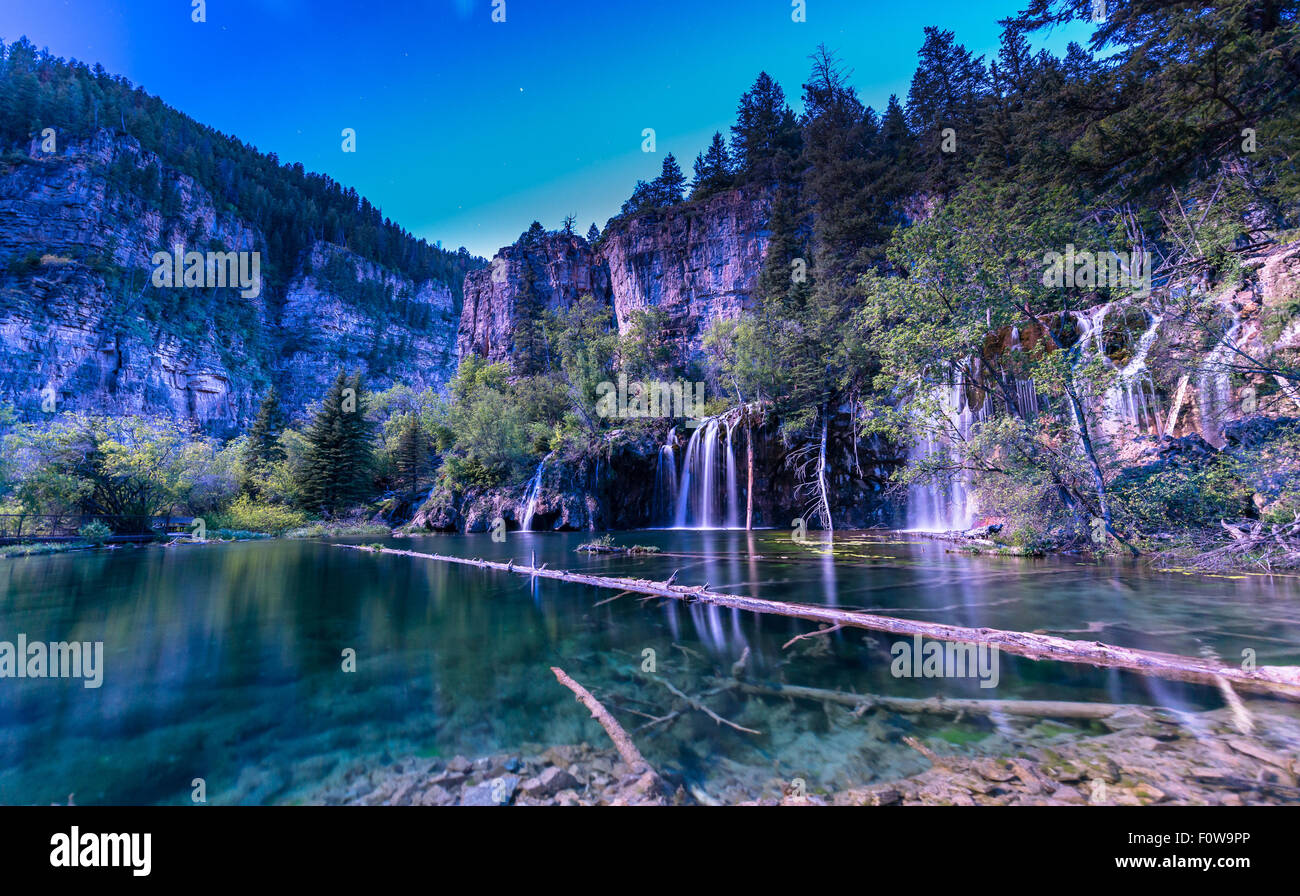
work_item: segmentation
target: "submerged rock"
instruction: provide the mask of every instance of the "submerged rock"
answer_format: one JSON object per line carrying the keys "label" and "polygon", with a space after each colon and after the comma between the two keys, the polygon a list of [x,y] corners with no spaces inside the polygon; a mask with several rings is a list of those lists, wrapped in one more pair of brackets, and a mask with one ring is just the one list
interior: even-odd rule
{"label": "submerged rock", "polygon": [[546,769],[540,774],[526,780],[521,784],[520,789],[523,795],[535,799],[542,799],[554,796],[562,790],[575,789],[580,786],[576,778],[566,770],[552,766]]}

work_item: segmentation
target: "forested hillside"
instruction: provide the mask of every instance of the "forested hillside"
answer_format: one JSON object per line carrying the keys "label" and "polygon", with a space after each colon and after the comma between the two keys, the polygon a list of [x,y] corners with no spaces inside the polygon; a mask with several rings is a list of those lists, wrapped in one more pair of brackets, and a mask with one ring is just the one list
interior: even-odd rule
{"label": "forested hillside", "polygon": [[[160,164],[185,173],[218,202],[218,211],[229,211],[265,235],[270,284],[283,288],[304,253],[317,241],[330,242],[416,281],[435,280],[451,285],[457,296],[465,272],[475,266],[467,251],[449,252],[413,237],[363,197],[323,175],[305,171],[300,163],[282,164],[274,153],[263,153],[237,139],[197,122],[119,76],[112,76],[101,67],[52,57],[24,38],[7,47],[0,62],[0,141],[6,151],[25,154],[30,143],[50,127],[61,144],[91,138],[102,129],[133,138],[144,152],[156,154]],[[158,166],[137,167],[120,158],[109,173],[111,185],[129,191],[166,216],[180,212],[176,187]]]}

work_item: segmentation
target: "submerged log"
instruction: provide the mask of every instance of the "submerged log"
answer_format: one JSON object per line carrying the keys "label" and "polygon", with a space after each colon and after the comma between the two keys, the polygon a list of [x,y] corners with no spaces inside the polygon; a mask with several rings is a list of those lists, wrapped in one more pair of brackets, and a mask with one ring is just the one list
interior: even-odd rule
{"label": "submerged log", "polygon": [[[1000,651],[1034,660],[1049,660],[1121,669],[1146,676],[1218,686],[1221,678],[1247,691],[1265,693],[1300,701],[1300,667],[1260,666],[1250,670],[1205,659],[1026,632],[949,625],[800,603],[775,601],[647,580],[586,574],[511,565],[497,562],[385,548],[378,552],[554,579],[601,588],[632,592],[747,611],[901,635],[918,635],[928,639],[996,646]],[[364,545],[336,544],[341,548],[371,551]]]}
{"label": "submerged log", "polygon": [[628,734],[601,703],[584,687],[574,680],[558,667],[550,667],[558,681],[574,693],[578,701],[582,702],[610,737],[622,759],[636,774],[654,770],[641,754]]}
{"label": "submerged log", "polygon": [[855,708],[880,708],[899,713],[914,713],[995,715],[1000,714],[1029,717],[1098,720],[1130,712],[1155,712],[1157,709],[1128,704],[1112,704],[1066,701],[1013,700],[935,697],[931,698],[903,698],[869,694],[858,694],[812,687],[788,685],[765,685],[742,683],[738,686],[742,692],[760,696],[783,697],[833,703]]}

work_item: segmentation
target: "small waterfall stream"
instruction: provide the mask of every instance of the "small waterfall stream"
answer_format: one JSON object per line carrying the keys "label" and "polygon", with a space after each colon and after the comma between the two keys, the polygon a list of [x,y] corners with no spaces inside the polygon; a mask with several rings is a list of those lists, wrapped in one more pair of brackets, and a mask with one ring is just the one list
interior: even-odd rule
{"label": "small waterfall stream", "polygon": [[669,430],[665,444],[660,447],[657,459],[655,477],[655,487],[651,512],[651,522],[655,525],[671,525],[674,521],[674,508],[677,492],[676,427]]}
{"label": "small waterfall stream", "polygon": [[[1102,404],[1103,431],[1110,436],[1119,433],[1126,427],[1141,432],[1162,434],[1161,410],[1152,377],[1146,363],[1151,348],[1159,334],[1163,316],[1156,314],[1149,318],[1147,328],[1140,338],[1129,361],[1118,371],[1116,379],[1107,389]],[[1104,353],[1100,357],[1109,362]]]}
{"label": "small waterfall stream", "polygon": [[1233,403],[1233,391],[1230,378],[1232,360],[1235,353],[1235,342],[1240,323],[1239,314],[1234,308],[1232,322],[1222,339],[1215,345],[1197,374],[1196,398],[1200,436],[1217,448],[1222,449],[1226,443],[1222,434],[1224,417],[1231,411]]}
{"label": "small waterfall stream", "polygon": [[734,420],[726,426],[726,528],[740,528],[739,511],[739,491],[737,483],[736,453],[733,441],[733,434],[736,428]]}
{"label": "small waterfall stream", "polygon": [[[914,482],[909,485],[905,528],[916,531],[937,532],[968,529],[973,526],[976,512],[973,489],[969,474],[960,469],[924,482]],[[921,435],[907,451],[910,465],[944,453],[955,460],[958,443],[969,439],[975,426],[987,417],[989,404],[986,400],[979,410],[972,410],[967,400],[964,378],[958,376],[957,382],[933,387],[944,420],[941,429],[929,422],[918,426]],[[956,441],[947,433],[955,433]]]}
{"label": "small waterfall stream", "polygon": [[553,456],[554,452],[550,452],[539,463],[537,469],[527,485],[522,503],[516,513],[520,520],[520,526],[522,530],[527,531],[531,529],[531,524],[535,513],[537,500],[540,489],[543,474],[546,462]]}
{"label": "small waterfall stream", "polygon": [[[1114,371],[1114,380],[1107,385],[1099,400],[1090,403],[1097,415],[1097,426],[1100,434],[1109,438],[1138,435],[1163,435],[1166,428],[1159,395],[1147,361],[1163,325],[1163,316],[1159,314],[1145,314],[1145,328],[1134,344],[1132,355],[1121,368],[1106,353],[1105,325],[1108,314],[1113,309],[1123,316],[1130,311],[1108,303],[1085,311],[1072,312],[1073,319],[1080,328],[1081,364],[1095,357],[1109,370]],[[1122,332],[1128,332],[1126,322],[1122,322]]]}

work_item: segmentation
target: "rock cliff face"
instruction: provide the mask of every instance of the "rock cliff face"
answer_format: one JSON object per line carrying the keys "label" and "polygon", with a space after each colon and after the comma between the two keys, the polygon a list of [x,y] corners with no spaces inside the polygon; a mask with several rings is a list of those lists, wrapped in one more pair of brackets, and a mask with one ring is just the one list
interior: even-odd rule
{"label": "rock cliff face", "polygon": [[668,324],[686,355],[698,350],[703,336],[714,319],[734,319],[747,307],[761,268],[769,234],[766,228],[771,203],[768,194],[755,191],[728,191],[698,203],[649,213],[612,225],[602,242],[601,257],[609,269],[614,308],[620,332],[626,330],[636,310],[658,310],[668,315]]}
{"label": "rock cliff face", "polygon": [[[35,140],[25,153],[10,153],[0,160],[0,398],[30,419],[49,409],[158,415],[188,421],[213,434],[228,435],[248,424],[266,387],[275,382],[294,411],[318,395],[340,366],[360,367],[373,387],[383,388],[397,378],[417,386],[443,383],[454,371],[455,305],[448,283],[413,283],[334,246],[319,243],[306,259],[270,258],[264,233],[215,202],[190,176],[166,165],[132,138],[101,131],[93,138],[46,154]],[[153,254],[178,245],[192,251],[261,252],[263,288],[255,297],[242,296],[238,287],[157,288],[151,282]],[[267,273],[275,267],[287,286],[267,289]],[[138,186],[167,195],[167,202],[149,201]]]}
{"label": "rock cliff face", "polygon": [[584,291],[612,307],[620,333],[627,330],[637,310],[657,310],[667,314],[667,325],[685,358],[698,351],[703,337],[713,319],[736,317],[749,303],[767,245],[770,196],[760,191],[729,191],[703,201],[646,213],[631,219],[611,222],[596,250],[576,236],[551,235],[530,244],[523,240],[499,251],[490,268],[467,275],[457,348],[460,358],[472,352],[496,362],[510,359],[514,328],[521,310],[528,307],[564,308]]}
{"label": "rock cliff face", "polygon": [[435,281],[413,282],[332,244],[317,242],[301,273],[287,287],[280,328],[285,341],[276,371],[289,407],[299,407],[321,396],[340,368],[366,370],[369,388],[384,388],[399,380],[416,390],[441,387],[456,369],[454,335],[459,314],[449,285]]}
{"label": "rock cliff face", "polygon": [[583,293],[590,292],[599,302],[608,304],[612,301],[608,267],[594,255],[586,240],[574,235],[550,234],[534,242],[522,241],[499,251],[488,268],[467,274],[465,281],[463,305],[457,337],[458,357],[474,353],[494,362],[510,359],[514,345],[514,333],[520,313],[529,308],[557,311],[566,308]]}
{"label": "rock cliff face", "polygon": [[[609,457],[598,460],[551,457],[544,466],[529,526],[533,530],[595,531],[645,526],[653,499],[656,447],[649,441],[618,430],[608,433]],[[512,530],[520,528],[527,514],[528,484],[501,488],[485,489],[475,488],[459,493],[435,490],[416,511],[409,525],[410,531],[447,531],[486,532],[498,517]]]}

